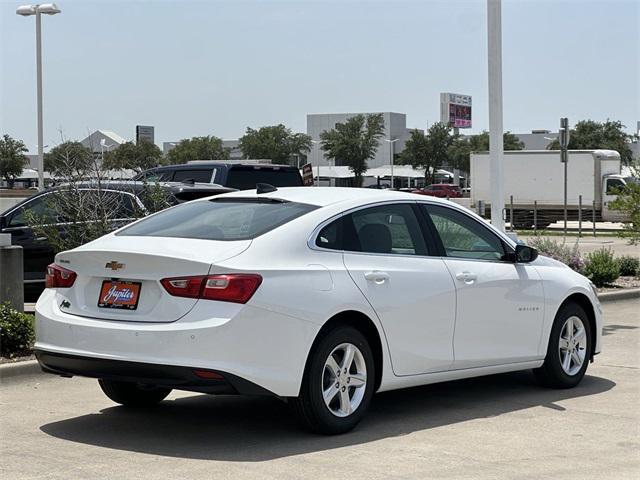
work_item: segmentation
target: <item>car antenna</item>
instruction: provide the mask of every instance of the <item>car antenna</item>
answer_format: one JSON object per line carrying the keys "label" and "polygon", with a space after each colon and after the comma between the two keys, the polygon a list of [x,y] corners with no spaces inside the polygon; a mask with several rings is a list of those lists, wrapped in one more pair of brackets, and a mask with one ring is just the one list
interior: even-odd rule
{"label": "car antenna", "polygon": [[266,183],[257,183],[256,186],[256,193],[259,194],[269,193],[277,191],[278,189],[274,186],[270,184]]}

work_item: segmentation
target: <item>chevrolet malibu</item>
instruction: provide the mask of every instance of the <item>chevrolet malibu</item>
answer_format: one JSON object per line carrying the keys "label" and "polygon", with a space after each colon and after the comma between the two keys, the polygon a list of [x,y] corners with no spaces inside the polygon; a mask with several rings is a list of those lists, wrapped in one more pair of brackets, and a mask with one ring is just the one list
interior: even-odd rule
{"label": "chevrolet malibu", "polygon": [[367,189],[294,187],[285,189],[259,184],[257,190],[236,192],[182,204],[140,220],[81,247],[58,254],[47,270],[47,288],[36,305],[37,335],[35,351],[43,370],[60,375],[94,377],[108,398],[127,407],[149,407],[162,401],[173,389],[214,394],[265,394],[285,398],[306,428],[328,434],[347,432],[362,419],[375,392],[531,368],[542,384],[556,389],[577,386],[601,345],[602,312],[590,281],[558,262],[538,255],[531,247],[519,245],[469,211],[445,200],[398,192]]}

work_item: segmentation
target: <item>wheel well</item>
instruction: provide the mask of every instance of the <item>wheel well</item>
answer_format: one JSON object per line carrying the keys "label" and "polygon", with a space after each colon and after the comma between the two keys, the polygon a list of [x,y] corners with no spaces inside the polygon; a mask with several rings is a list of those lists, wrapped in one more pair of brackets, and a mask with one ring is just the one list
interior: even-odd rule
{"label": "wheel well", "polygon": [[[320,338],[328,331],[338,325],[348,325],[354,328],[364,335],[368,342],[372,350],[374,358],[375,374],[375,378],[374,391],[377,391],[381,383],[383,363],[383,354],[382,343],[377,328],[371,319],[363,313],[358,311],[345,311],[337,314],[330,318],[322,327],[316,336],[310,351],[313,352]],[[308,355],[307,365],[311,356],[312,355]]]}
{"label": "wheel well", "polygon": [[574,303],[580,306],[584,310],[587,315],[591,333],[591,350],[589,358],[593,360],[596,345],[595,345],[597,336],[595,314],[593,305],[586,295],[579,293],[574,293],[565,299],[559,308],[558,311],[565,305],[569,303]]}

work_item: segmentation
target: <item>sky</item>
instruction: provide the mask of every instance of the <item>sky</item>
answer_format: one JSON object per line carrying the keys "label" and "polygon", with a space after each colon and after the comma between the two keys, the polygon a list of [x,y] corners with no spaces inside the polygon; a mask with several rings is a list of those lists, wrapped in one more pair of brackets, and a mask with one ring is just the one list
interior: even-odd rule
{"label": "sky", "polygon": [[[488,128],[486,1],[306,1],[119,1],[59,0],[60,15],[43,17],[44,144],[54,146],[64,139],[81,139],[96,129],[111,130],[128,139],[134,139],[136,124],[154,125],[156,144],[193,136],[214,135],[226,139],[237,139],[249,127],[282,123],[296,131],[305,132],[307,113],[371,112],[388,111],[406,113],[408,128],[424,128],[439,120],[439,93],[450,92],[473,96],[473,123],[472,134]],[[633,132],[640,117],[640,0],[578,1],[506,0],[502,1],[504,129],[522,134],[533,129],[557,130],[560,117],[568,116],[571,124],[580,119],[619,120]],[[14,14],[20,2],[0,0],[0,132],[23,140],[32,153],[36,145],[35,19]]]}

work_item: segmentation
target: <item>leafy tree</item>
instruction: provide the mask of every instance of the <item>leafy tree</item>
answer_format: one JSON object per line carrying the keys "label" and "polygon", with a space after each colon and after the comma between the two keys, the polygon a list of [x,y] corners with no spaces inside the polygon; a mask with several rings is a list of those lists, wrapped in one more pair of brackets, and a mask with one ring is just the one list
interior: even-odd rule
{"label": "leafy tree", "polygon": [[115,149],[106,153],[104,157],[103,168],[108,169],[131,169],[140,172],[158,166],[162,160],[162,152],[154,143],[147,141],[142,141],[139,143],[127,142],[120,145]]}
{"label": "leafy tree", "polygon": [[194,137],[190,139],[183,139],[174,148],[169,151],[168,156],[169,163],[174,164],[183,164],[189,161],[200,160],[225,160],[229,158],[229,149],[224,147],[221,139],[214,136],[205,136],[201,137]]}
{"label": "leafy tree", "polygon": [[[608,120],[602,123],[591,120],[584,120],[576,123],[575,128],[570,130],[569,149],[609,149],[614,150],[620,153],[622,163],[628,165],[632,163],[633,158],[629,143],[633,136],[625,133],[624,130],[625,126],[619,121],[612,121]],[[559,149],[559,143],[556,139],[547,148],[551,150],[555,150]]]}
{"label": "leafy tree", "polygon": [[271,159],[274,163],[281,164],[289,164],[293,156],[299,155],[303,155],[309,152],[311,148],[311,137],[305,134],[299,133],[294,133],[283,125],[279,125],[262,127],[257,130],[247,127],[245,135],[240,138],[239,146],[245,158],[260,159]]}
{"label": "leafy tree", "polygon": [[322,149],[328,157],[335,160],[335,164],[348,166],[355,176],[354,185],[362,186],[362,177],[368,168],[367,164],[368,160],[374,157],[379,146],[379,142],[384,133],[384,122],[382,114],[376,114],[366,115],[360,114],[350,117],[345,123],[337,123],[333,130],[323,131],[320,135]]}
{"label": "leafy tree", "polygon": [[44,156],[44,169],[56,177],[75,178],[87,177],[95,165],[93,152],[79,141],[65,141],[55,147]]}
{"label": "leafy tree", "polygon": [[[490,148],[490,141],[489,132],[484,131],[479,134],[465,138],[460,135],[454,137],[449,150],[449,155],[451,163],[454,167],[468,172],[470,169],[470,156],[471,152],[488,151]],[[519,140],[518,137],[510,132],[503,133],[503,147],[505,151],[512,150],[522,150],[525,144]]]}
{"label": "leafy tree", "polygon": [[451,147],[454,139],[449,126],[443,123],[437,122],[430,127],[425,135],[416,130],[412,131],[409,138],[405,144],[405,148],[400,157],[401,163],[411,165],[416,168],[425,170],[425,181],[428,183],[433,183],[435,176],[436,167],[443,165],[450,165],[452,161],[451,152]]}
{"label": "leafy tree", "polygon": [[0,177],[6,180],[12,189],[15,178],[20,175],[28,160],[24,153],[27,152],[27,148],[22,141],[14,139],[6,133],[0,140]]}

